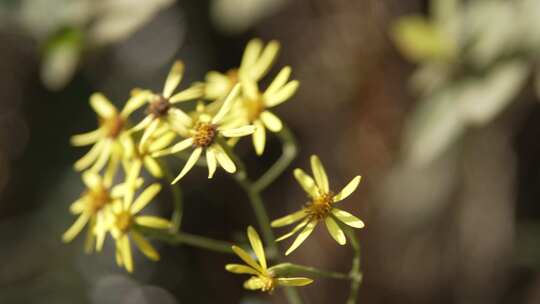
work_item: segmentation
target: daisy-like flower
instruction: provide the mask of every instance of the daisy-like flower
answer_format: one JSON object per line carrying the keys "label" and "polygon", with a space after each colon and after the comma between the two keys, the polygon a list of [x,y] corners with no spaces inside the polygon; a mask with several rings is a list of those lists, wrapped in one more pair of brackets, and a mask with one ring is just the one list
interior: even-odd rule
{"label": "daisy-like flower", "polygon": [[82,146],[93,145],[89,152],[77,161],[74,166],[76,170],[81,171],[93,166],[89,170],[96,172],[100,171],[106,164],[109,160],[114,163],[118,163],[122,156],[122,150],[121,140],[125,134],[126,129],[128,122],[128,116],[134,111],[143,105],[145,101],[143,96],[132,96],[121,111],[118,111],[116,107],[101,93],[94,93],[90,98],[90,105],[98,115],[99,123],[99,128],[90,132],[78,135],[72,136],[71,141],[72,145],[77,146]]}
{"label": "daisy-like flower", "polygon": [[205,98],[213,100],[224,98],[232,89],[239,82],[244,79],[249,79],[256,82],[266,75],[276,58],[280,47],[277,41],[272,40],[265,47],[261,39],[254,39],[249,41],[245,49],[239,69],[230,69],[226,74],[215,71],[208,72],[206,76],[205,91]]}
{"label": "daisy-like flower", "polygon": [[[145,239],[141,233],[137,231],[137,227],[139,226],[157,229],[168,229],[172,226],[168,220],[153,216],[137,215],[144,207],[148,205],[161,189],[160,185],[156,183],[149,186],[136,198],[134,202],[130,199],[126,199],[122,202],[115,202],[112,208],[108,222],[110,231],[116,243],[116,260],[118,265],[123,267],[129,272],[133,272],[133,264],[130,238],[133,240],[138,249],[151,260],[155,261],[159,260],[159,254],[149,242]],[[128,196],[132,199],[133,195]]]}
{"label": "daisy-like flower", "polygon": [[91,252],[94,247],[94,242],[98,252],[102,249],[103,244],[107,230],[107,222],[106,224],[107,215],[113,203],[121,201],[126,189],[124,183],[111,188],[112,180],[112,176],[105,176],[104,178],[92,172],[88,171],[82,174],[83,181],[87,188],[82,194],[80,198],[70,205],[70,211],[74,214],[78,215],[78,219],[74,223],[62,236],[62,240],[67,243],[72,241],[82,230],[86,225],[88,230],[85,248],[87,252]]}
{"label": "daisy-like flower", "polygon": [[142,95],[148,105],[146,111],[146,117],[130,130],[135,131],[144,130],[143,134],[140,141],[139,146],[142,147],[151,135],[163,124],[173,124],[182,123],[182,119],[187,115],[182,110],[173,107],[174,104],[202,97],[204,89],[202,84],[196,84],[182,91],[173,95],[174,90],[178,87],[182,79],[184,70],[184,64],[180,61],[176,61],[173,65],[167,77],[162,93],[158,94],[145,90],[135,90],[134,95]]}
{"label": "daisy-like flower", "polygon": [[187,115],[184,119],[187,123],[186,127],[190,137],[181,141],[169,148],[153,154],[155,156],[162,156],[177,153],[190,147],[194,148],[184,167],[171,184],[177,183],[181,178],[187,174],[199,159],[205,151],[209,174],[207,178],[212,178],[216,170],[218,163],[226,172],[233,173],[236,171],[236,166],[224,150],[216,140],[219,137],[231,138],[236,137],[240,137],[252,134],[256,128],[251,125],[245,125],[238,127],[231,127],[230,123],[226,124],[222,124],[224,118],[230,111],[238,95],[240,89],[240,85],[236,85],[226,98],[222,106],[214,116],[206,113],[200,114],[195,121]]}
{"label": "daisy-like flower", "polygon": [[361,180],[360,176],[354,177],[339,193],[335,194],[330,190],[327,175],[318,157],[314,155],[311,158],[311,165],[314,179],[310,176],[300,169],[295,169],[294,175],[301,186],[308,195],[310,200],[301,210],[273,221],[271,227],[280,227],[292,224],[301,221],[292,231],[277,239],[279,241],[286,239],[299,232],[297,237],[285,254],[288,255],[302,244],[305,240],[313,231],[316,226],[320,221],[324,221],[330,234],[340,245],[344,245],[346,242],[345,234],[336,222],[338,220],[349,226],[356,228],[363,228],[364,224],[360,219],[349,213],[334,207],[334,204],[343,200],[355,191]]}
{"label": "daisy-like flower", "polygon": [[251,290],[259,290],[271,293],[278,286],[303,286],[313,283],[312,279],[301,277],[279,277],[272,271],[272,267],[268,268],[263,245],[259,235],[253,227],[249,226],[247,230],[247,235],[252,248],[257,258],[258,262],[253,259],[251,255],[241,248],[233,245],[231,249],[248,265],[236,264],[228,264],[224,267],[227,271],[238,274],[247,274],[252,275],[248,280],[244,282],[244,288]]}
{"label": "daisy-like flower", "polygon": [[254,147],[257,154],[261,155],[264,151],[266,139],[266,128],[273,132],[279,132],[282,128],[282,121],[268,109],[276,106],[289,99],[296,91],[299,85],[297,80],[288,81],[292,69],[288,66],[283,68],[270,85],[264,92],[260,92],[256,82],[248,78],[242,80],[242,85],[244,94],[240,105],[248,122],[256,126],[256,131],[252,134]]}

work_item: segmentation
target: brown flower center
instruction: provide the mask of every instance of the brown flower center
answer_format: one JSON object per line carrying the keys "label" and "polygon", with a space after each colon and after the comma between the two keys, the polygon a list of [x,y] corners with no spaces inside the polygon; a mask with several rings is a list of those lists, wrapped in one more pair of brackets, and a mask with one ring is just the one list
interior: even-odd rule
{"label": "brown flower center", "polygon": [[95,213],[102,209],[110,200],[110,198],[109,193],[105,187],[101,186],[100,185],[97,189],[93,189],[86,191],[88,192],[84,195],[89,199],[89,203],[88,208],[91,210],[88,210],[92,213]]}
{"label": "brown flower center", "polygon": [[115,224],[117,229],[121,231],[122,233],[126,233],[130,228],[133,222],[133,219],[131,213],[127,211],[122,211],[122,212],[116,215],[116,219]]}
{"label": "brown flower center", "polygon": [[311,202],[307,203],[305,206],[306,211],[310,219],[315,219],[320,220],[324,219],[328,216],[332,209],[333,198],[334,194],[330,192],[321,195],[315,199]]}
{"label": "brown flower center", "polygon": [[217,134],[217,128],[214,124],[204,123],[199,122],[195,128],[195,134],[193,137],[194,142],[193,143],[194,147],[199,147],[206,148],[212,144]]}
{"label": "brown flower center", "polygon": [[261,113],[265,110],[265,106],[261,99],[256,99],[258,100],[245,100],[244,103],[245,108],[247,111],[248,121],[253,122],[258,119],[259,119]]}
{"label": "brown flower center", "polygon": [[106,130],[106,136],[110,138],[117,138],[119,134],[120,134],[124,127],[125,123],[124,119],[119,115],[116,115],[108,119],[102,121],[101,124]]}
{"label": "brown flower center", "polygon": [[263,287],[262,285],[261,291],[266,292],[272,293],[275,288],[277,284],[277,280],[271,276],[259,276],[260,279],[263,283]]}
{"label": "brown flower center", "polygon": [[229,80],[231,88],[237,83],[239,82],[239,78],[238,71],[237,69],[231,69],[227,71],[226,74]]}
{"label": "brown flower center", "polygon": [[161,117],[167,114],[169,110],[171,107],[169,100],[164,97],[160,95],[161,96],[158,96],[151,102],[147,108],[146,112],[149,116],[150,114],[156,117]]}

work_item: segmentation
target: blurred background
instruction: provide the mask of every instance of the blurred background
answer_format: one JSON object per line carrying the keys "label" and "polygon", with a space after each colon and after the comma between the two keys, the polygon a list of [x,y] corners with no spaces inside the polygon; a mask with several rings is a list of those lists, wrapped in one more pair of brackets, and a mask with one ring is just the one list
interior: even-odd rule
{"label": "blurred background", "polygon": [[[70,147],[69,136],[96,128],[95,115],[88,105],[89,94],[102,91],[117,104],[123,104],[133,86],[159,90],[174,58],[187,62],[185,83],[202,80],[208,70],[226,71],[238,65],[246,42],[255,37],[280,40],[282,48],[272,74],[288,64],[301,85],[295,97],[275,110],[298,137],[301,152],[293,164],[264,194],[272,219],[297,209],[306,199],[291,175],[293,167],[308,168],[309,154],[320,154],[336,190],[358,173],[365,177],[358,190],[342,207],[364,219],[367,227],[360,232],[364,278],[358,303],[540,303],[540,140],[540,117],[538,63],[540,52],[540,0],[418,1],[414,0],[215,0],[211,1],[147,0],[0,0],[0,272],[0,303],[172,304],[177,303],[286,303],[281,290],[271,296],[242,290],[243,277],[224,272],[223,266],[237,258],[188,247],[156,243],[163,258],[156,264],[136,254],[136,272],[131,276],[114,264],[114,248],[108,242],[103,254],[84,255],[81,237],[71,244],[62,244],[61,235],[74,220],[67,208],[84,189],[79,176],[71,166],[86,150]],[[196,170],[182,181],[185,200],[183,230],[223,240],[237,240],[248,226],[256,224],[246,196],[223,171],[207,183],[205,170]],[[294,262],[344,272],[350,269],[351,248],[338,246],[321,227],[290,259]],[[306,303],[344,303],[350,286],[341,281],[321,279],[299,291]],[[254,177],[265,171],[280,155],[279,141],[272,137],[261,160],[252,151],[250,140],[242,141],[238,148]],[[170,216],[170,194],[165,191],[150,212]]]}

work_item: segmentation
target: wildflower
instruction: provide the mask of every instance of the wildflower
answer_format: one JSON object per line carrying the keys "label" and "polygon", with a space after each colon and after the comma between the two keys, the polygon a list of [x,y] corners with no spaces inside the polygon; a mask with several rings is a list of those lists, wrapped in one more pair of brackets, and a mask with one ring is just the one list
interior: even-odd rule
{"label": "wildflower", "polygon": [[160,156],[177,153],[191,147],[195,147],[184,167],[171,184],[174,184],[187,174],[199,159],[204,151],[205,152],[209,173],[207,178],[212,178],[216,170],[218,163],[226,172],[233,173],[236,171],[236,166],[219,143],[217,139],[222,136],[228,138],[245,136],[253,133],[255,128],[250,125],[245,125],[238,127],[231,127],[231,124],[222,124],[224,118],[231,109],[238,95],[240,86],[236,85],[226,98],[218,112],[213,116],[206,113],[200,114],[196,120],[186,117],[188,133],[191,134],[189,138],[183,140],[169,148],[153,154],[153,156]]}
{"label": "wildflower", "polygon": [[79,216],[73,225],[63,234],[62,239],[65,242],[71,242],[82,230],[88,224],[88,231],[85,248],[87,252],[91,252],[95,241],[97,252],[102,249],[103,244],[107,230],[106,218],[110,207],[114,202],[121,201],[122,197],[126,190],[124,185],[117,185],[111,189],[112,180],[112,176],[106,176],[103,178],[97,174],[88,171],[82,174],[83,181],[87,188],[78,200],[71,204],[70,211]]}
{"label": "wildflower", "polygon": [[[116,246],[116,260],[118,265],[123,267],[129,272],[133,272],[133,265],[130,238],[133,240],[140,251],[151,260],[155,261],[159,260],[159,254],[149,242],[137,230],[138,226],[157,229],[168,229],[171,225],[169,221],[155,216],[150,216],[136,215],[160,192],[161,186],[156,183],[147,187],[137,198],[133,203],[131,199],[124,200],[123,202],[116,202],[112,207],[109,222],[111,234],[115,240]],[[128,196],[132,199],[133,195]]]}
{"label": "wildflower", "polygon": [[[91,166],[90,170],[96,172],[100,171],[110,159],[113,164],[117,164],[121,157],[123,151],[121,143],[121,139],[125,136],[126,127],[128,123],[127,119],[130,114],[144,104],[144,100],[143,96],[134,96],[129,99],[123,109],[119,112],[115,106],[101,93],[94,93],[90,98],[90,104],[94,110],[98,114],[99,122],[99,128],[90,132],[73,136],[70,142],[75,146],[82,146],[93,145],[89,152],[76,162],[74,166],[76,170],[81,171],[86,169]],[[111,170],[117,167],[111,166]]]}
{"label": "wildflower", "polygon": [[292,224],[302,220],[292,231],[277,239],[279,241],[286,239],[299,232],[297,237],[285,254],[288,255],[303,243],[306,238],[312,233],[319,221],[324,221],[331,236],[342,246],[347,242],[343,231],[335,221],[338,220],[349,226],[356,228],[363,228],[364,224],[361,220],[349,213],[334,207],[334,204],[343,200],[355,191],[361,179],[360,175],[355,177],[336,195],[330,190],[328,179],[325,171],[318,157],[314,155],[311,158],[311,165],[313,174],[315,181],[301,169],[295,169],[294,175],[297,180],[311,200],[299,211],[273,221],[271,227],[280,227]]}
{"label": "wildflower", "polygon": [[278,286],[303,286],[313,283],[312,279],[301,277],[295,277],[289,278],[283,277],[279,277],[273,272],[271,267],[268,268],[263,245],[259,235],[253,227],[249,226],[247,230],[247,235],[252,248],[257,258],[258,262],[253,259],[248,253],[238,246],[232,246],[233,251],[248,265],[236,264],[226,264],[225,269],[230,272],[240,274],[248,274],[253,276],[243,283],[244,288],[251,290],[260,290],[264,292],[271,292]]}
{"label": "wildflower", "polygon": [[224,98],[232,89],[239,82],[244,79],[249,79],[256,82],[265,76],[277,56],[280,47],[277,41],[272,40],[265,47],[260,39],[254,39],[249,41],[244,52],[239,69],[230,69],[226,74],[214,71],[210,71],[206,76],[205,91],[205,98],[213,100]]}
{"label": "wildflower", "polygon": [[148,105],[146,112],[146,117],[134,127],[130,131],[135,131],[144,130],[143,134],[140,141],[139,146],[142,147],[151,135],[164,123],[172,124],[183,123],[183,119],[187,116],[182,110],[173,107],[174,104],[198,98],[202,96],[203,92],[203,85],[196,84],[187,89],[173,95],[174,90],[178,87],[183,77],[184,65],[181,61],[176,61],[173,65],[167,77],[163,90],[161,94],[157,94],[144,90],[134,90],[134,96],[142,95]]}
{"label": "wildflower", "polygon": [[282,69],[267,89],[262,94],[259,90],[256,82],[249,79],[242,80],[243,91],[244,93],[241,105],[244,111],[244,114],[248,122],[256,127],[256,131],[252,135],[254,147],[257,154],[261,155],[264,150],[266,139],[266,128],[273,132],[279,132],[282,128],[282,121],[268,109],[276,106],[282,103],[291,97],[297,90],[299,83],[297,80],[288,81],[291,72],[291,68],[287,66]]}

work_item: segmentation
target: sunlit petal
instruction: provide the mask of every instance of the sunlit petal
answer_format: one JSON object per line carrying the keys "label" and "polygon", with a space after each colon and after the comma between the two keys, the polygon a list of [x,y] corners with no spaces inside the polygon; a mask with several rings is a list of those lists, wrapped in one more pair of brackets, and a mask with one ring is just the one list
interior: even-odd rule
{"label": "sunlit petal", "polygon": [[298,89],[299,83],[298,81],[294,80],[288,83],[280,89],[272,94],[265,96],[265,105],[268,107],[273,107],[278,105],[289,99],[296,91]]}
{"label": "sunlit petal", "polygon": [[249,226],[247,232],[249,241],[254,252],[258,259],[259,263],[263,269],[267,268],[266,258],[265,256],[264,247],[260,238],[258,234],[255,229],[251,226]]}
{"label": "sunlit petal", "polygon": [[210,147],[206,151],[206,158],[208,169],[208,178],[212,178],[216,170],[217,166],[217,162],[215,153],[214,149]]}
{"label": "sunlit petal", "polygon": [[249,68],[249,76],[254,79],[258,80],[264,75],[265,75],[277,56],[280,46],[277,41],[273,40],[268,43],[264,49],[261,55],[253,66]]}
{"label": "sunlit petal", "polygon": [[299,234],[289,249],[286,251],[285,255],[288,255],[300,246],[307,238],[313,231],[317,223],[317,221],[315,220],[311,220]]}
{"label": "sunlit petal", "polygon": [[310,159],[311,163],[311,167],[313,172],[316,183],[318,185],[319,189],[325,193],[329,193],[329,184],[327,175],[325,170],[320,160],[317,155],[312,155]]}
{"label": "sunlit petal", "polygon": [[258,58],[262,50],[263,44],[261,40],[259,39],[253,39],[248,42],[248,43],[243,54],[243,55],[240,66],[241,69],[245,69],[254,65]]}
{"label": "sunlit petal", "polygon": [[278,74],[274,79],[270,85],[265,91],[263,95],[265,96],[269,96],[273,94],[282,87],[283,87],[289,78],[291,73],[291,68],[288,66],[284,66]]}
{"label": "sunlit petal", "polygon": [[263,270],[259,264],[244,250],[241,248],[237,246],[233,245],[232,248],[233,251],[248,265],[260,272],[264,271]]}
{"label": "sunlit petal", "polygon": [[173,180],[172,184],[175,184],[190,171],[199,159],[201,155],[203,149],[199,147],[194,150],[190,156],[184,167],[177,177]]}
{"label": "sunlit petal", "polygon": [[229,156],[227,154],[221,147],[217,146],[216,145],[215,151],[216,157],[218,162],[223,169],[229,173],[233,173],[236,172],[236,166]]}
{"label": "sunlit petal", "polygon": [[232,107],[239,93],[240,87],[238,83],[231,91],[227,96],[224,101],[223,104],[217,113],[213,118],[211,121],[212,124],[218,124],[225,116],[230,110]]}
{"label": "sunlit petal", "polygon": [[266,139],[266,132],[265,128],[263,124],[260,120],[258,120],[254,122],[255,127],[256,127],[255,131],[252,135],[253,144],[257,155],[262,155],[264,151],[265,147]]}
{"label": "sunlit petal", "polygon": [[277,219],[271,222],[271,226],[275,228],[278,227],[282,227],[296,222],[306,217],[307,216],[307,212],[303,209],[283,217]]}
{"label": "sunlit petal", "polygon": [[265,111],[261,113],[260,117],[263,122],[268,129],[273,132],[277,132],[281,131],[283,125],[282,124],[281,120],[275,115],[269,111]]}
{"label": "sunlit petal", "polygon": [[258,271],[248,266],[239,264],[227,264],[225,267],[226,270],[233,273],[240,274],[249,274],[258,275],[259,273]]}
{"label": "sunlit petal", "polygon": [[307,193],[313,198],[317,197],[318,195],[318,189],[313,179],[308,175],[301,169],[295,169],[294,171],[294,175],[296,179],[302,187],[306,193]]}
{"label": "sunlit petal", "polygon": [[194,85],[189,88],[182,91],[170,97],[169,102],[173,104],[190,100],[192,100],[203,96],[204,90],[204,85],[199,83]]}
{"label": "sunlit petal", "polygon": [[276,242],[279,242],[284,240],[292,236],[302,229],[307,225],[310,220],[309,218],[305,218],[302,222],[297,225],[289,232],[276,239]]}
{"label": "sunlit petal", "polygon": [[361,180],[361,176],[357,176],[351,180],[338,194],[333,197],[333,202],[338,202],[345,199],[346,198],[356,190]]}
{"label": "sunlit petal", "polygon": [[176,61],[173,65],[168,75],[164,86],[163,93],[163,97],[168,98],[171,96],[174,91],[181,81],[183,75],[184,69],[184,64],[180,61]]}
{"label": "sunlit petal", "polygon": [[346,244],[346,238],[344,233],[340,227],[337,224],[331,217],[326,217],[325,222],[328,231],[332,237],[338,244],[342,245]]}
{"label": "sunlit petal", "polygon": [[99,93],[95,93],[91,95],[90,99],[90,103],[92,107],[99,116],[106,119],[114,116],[118,113],[115,107],[103,94]]}
{"label": "sunlit petal", "polygon": [[251,125],[247,125],[240,127],[236,128],[226,129],[220,131],[223,136],[228,137],[240,137],[252,134],[255,130],[255,126]]}
{"label": "sunlit petal", "polygon": [[335,208],[332,209],[332,214],[341,221],[346,224],[352,227],[357,228],[363,228],[365,225],[362,220],[361,220],[355,216],[345,211]]}

